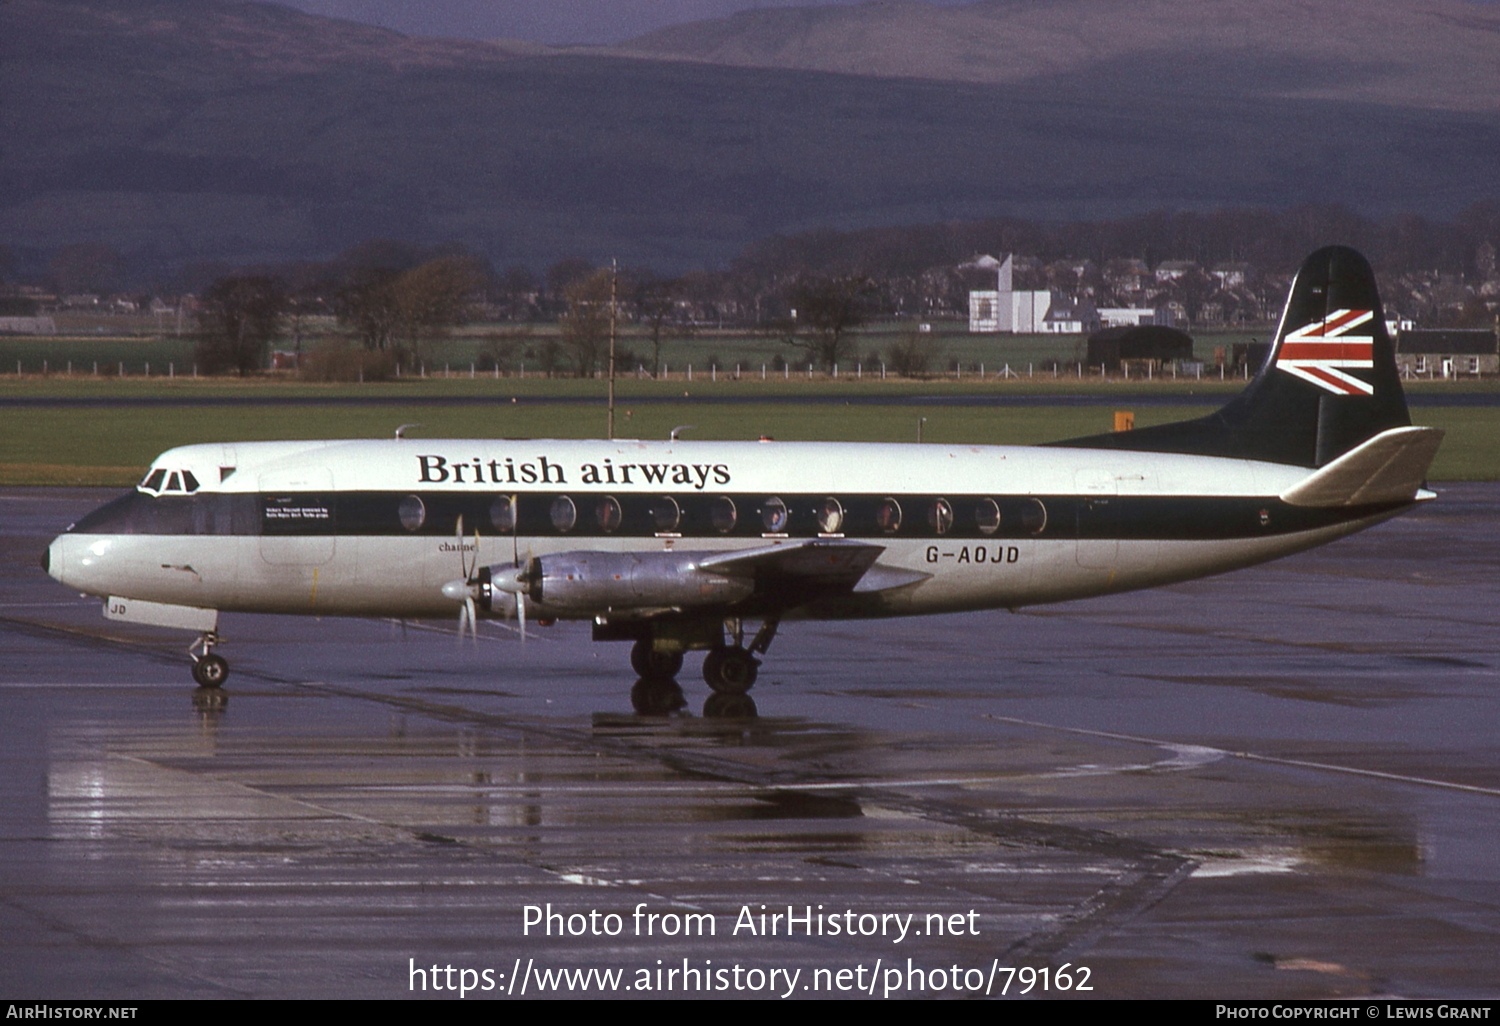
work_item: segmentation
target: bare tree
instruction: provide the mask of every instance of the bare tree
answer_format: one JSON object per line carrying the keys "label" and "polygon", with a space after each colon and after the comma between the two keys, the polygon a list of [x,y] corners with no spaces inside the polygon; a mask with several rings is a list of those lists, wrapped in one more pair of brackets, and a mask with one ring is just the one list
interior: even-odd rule
{"label": "bare tree", "polygon": [[351,328],[366,348],[373,351],[383,351],[390,348],[400,322],[400,311],[395,285],[399,272],[385,267],[357,270],[337,293],[335,308],[340,321]]}
{"label": "bare tree", "polygon": [[393,283],[397,317],[408,351],[415,356],[424,334],[437,334],[449,327],[465,323],[469,319],[475,295],[485,282],[483,270],[473,258],[462,256],[449,256],[428,261],[401,274]]}
{"label": "bare tree", "polygon": [[687,333],[682,327],[674,323],[678,294],[677,281],[657,279],[640,284],[635,290],[635,302],[641,321],[647,328],[651,349],[651,359],[650,372],[654,378],[660,373],[662,346],[667,338],[674,335],[680,337]]}
{"label": "bare tree", "polygon": [[401,361],[415,359],[422,338],[468,320],[475,294],[485,283],[484,271],[471,256],[451,256],[432,259],[402,272],[383,267],[357,270],[338,293],[336,308],[341,321],[352,328],[367,349],[379,351],[393,350]]}
{"label": "bare tree", "polygon": [[559,320],[563,346],[573,361],[576,377],[588,377],[594,373],[609,336],[612,276],[609,269],[601,269],[567,286],[563,291],[568,308]]}
{"label": "bare tree", "polygon": [[819,277],[805,276],[798,279],[788,291],[787,299],[793,314],[789,330],[782,331],[785,344],[808,351],[810,357],[831,372],[838,361],[846,355],[853,329],[866,322],[866,305],[873,290],[872,283],[865,277]]}
{"label": "bare tree", "polygon": [[198,364],[208,373],[231,371],[242,376],[264,367],[267,347],[280,335],[288,301],[284,286],[276,279],[264,276],[250,275],[224,278],[213,283],[199,301],[198,317],[200,334],[197,350]]}

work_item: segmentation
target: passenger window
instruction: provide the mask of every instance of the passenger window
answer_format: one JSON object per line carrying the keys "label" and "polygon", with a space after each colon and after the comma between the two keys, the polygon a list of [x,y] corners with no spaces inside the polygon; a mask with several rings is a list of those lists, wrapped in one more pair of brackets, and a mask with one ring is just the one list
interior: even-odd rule
{"label": "passenger window", "polygon": [[1029,498],[1023,503],[1020,513],[1021,527],[1030,534],[1040,534],[1045,528],[1047,521],[1047,512],[1042,502],[1034,498]]}
{"label": "passenger window", "polygon": [[425,503],[416,495],[409,495],[400,501],[398,509],[398,516],[403,527],[410,532],[414,532],[418,530],[424,525],[426,517]]}
{"label": "passenger window", "polygon": [[981,533],[985,535],[992,535],[997,532],[1001,524],[1001,513],[998,503],[993,499],[987,498],[980,501],[975,510],[975,517],[976,525]]}
{"label": "passenger window", "polygon": [[882,533],[893,534],[900,530],[902,519],[902,510],[897,500],[888,497],[882,500],[876,511],[876,525]]}
{"label": "passenger window", "polygon": [[576,523],[577,515],[576,506],[568,496],[558,496],[550,506],[550,518],[554,527],[558,532],[565,533],[573,529]]}
{"label": "passenger window", "polygon": [[595,510],[595,518],[599,529],[606,533],[612,533],[620,527],[623,517],[621,506],[617,499],[608,496],[598,501]]}
{"label": "passenger window", "polygon": [[775,534],[785,533],[789,522],[789,514],[785,503],[778,497],[772,497],[765,500],[761,509],[761,518],[766,533]]}
{"label": "passenger window", "polygon": [[842,529],[844,517],[844,511],[837,498],[829,497],[823,500],[817,508],[817,517],[820,533],[829,534],[839,533]]}
{"label": "passenger window", "polygon": [[734,530],[737,523],[737,509],[731,498],[722,495],[714,500],[710,510],[711,522],[715,530],[722,534],[727,534]]}
{"label": "passenger window", "polygon": [[[674,498],[667,496],[661,496],[653,504],[650,511],[656,531],[660,533],[671,533],[676,532],[680,523],[681,513],[680,507]],[[730,528],[733,526],[733,517],[731,516]]]}
{"label": "passenger window", "polygon": [[508,534],[514,532],[516,519],[516,509],[514,497],[502,495],[495,498],[489,507],[489,516],[491,524],[496,531],[503,534]]}
{"label": "passenger window", "polygon": [[951,505],[946,499],[940,498],[933,500],[929,507],[927,517],[929,526],[937,535],[944,535],[950,532],[954,523],[954,513]]}

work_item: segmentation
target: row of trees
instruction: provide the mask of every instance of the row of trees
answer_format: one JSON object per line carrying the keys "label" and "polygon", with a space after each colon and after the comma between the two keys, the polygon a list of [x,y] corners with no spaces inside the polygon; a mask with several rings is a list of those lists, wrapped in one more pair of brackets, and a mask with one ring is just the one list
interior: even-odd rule
{"label": "row of trees", "polygon": [[[518,322],[557,321],[561,332],[536,340],[517,334],[495,341],[490,358],[512,360],[519,354],[547,371],[593,374],[603,362],[610,312],[632,326],[632,343],[650,351],[620,353],[621,363],[659,370],[663,344],[713,323],[756,328],[825,368],[849,358],[854,330],[873,317],[906,316],[923,319],[964,314],[969,283],[956,268],[977,253],[1023,253],[1035,257],[1047,284],[1086,294],[1091,282],[1071,279],[1070,262],[1090,260],[1097,276],[1111,261],[1188,259],[1200,266],[1173,286],[1189,316],[1212,300],[1241,304],[1236,316],[1265,317],[1261,293],[1224,299],[1204,270],[1225,262],[1250,263],[1269,277],[1260,292],[1280,294],[1281,281],[1313,247],[1338,239],[1364,249],[1380,270],[1394,307],[1432,319],[1441,315],[1483,319],[1494,312],[1477,299],[1463,307],[1442,298],[1449,279],[1464,282],[1494,277],[1495,242],[1500,240],[1500,203],[1482,203],[1449,223],[1402,216],[1377,221],[1338,207],[1149,214],[1106,222],[1043,223],[1011,218],[850,231],[821,230],[760,240],[722,271],[695,271],[672,278],[641,268],[601,269],[583,257],[563,258],[538,275],[521,265],[497,272],[484,258],[456,244],[430,249],[388,240],[365,242],[324,263],[306,262],[217,274],[200,294],[204,365],[242,372],[262,365],[267,345],[289,333],[299,349],[301,317],[314,313],[336,316],[359,348],[400,366],[420,359],[423,342],[477,316]],[[118,262],[98,248],[74,247],[57,255],[57,276],[75,284],[116,275]]]}
{"label": "row of trees", "polygon": [[354,265],[336,273],[333,269],[294,285],[287,280],[297,276],[262,272],[232,274],[213,281],[198,300],[197,316],[199,328],[198,361],[210,373],[248,373],[264,367],[268,348],[291,333],[294,350],[301,351],[302,320],[307,314],[332,313],[366,351],[381,355],[389,366],[409,365],[419,358],[422,341],[468,321],[490,278],[485,262],[469,254],[451,253],[420,260],[406,267],[377,264]]}

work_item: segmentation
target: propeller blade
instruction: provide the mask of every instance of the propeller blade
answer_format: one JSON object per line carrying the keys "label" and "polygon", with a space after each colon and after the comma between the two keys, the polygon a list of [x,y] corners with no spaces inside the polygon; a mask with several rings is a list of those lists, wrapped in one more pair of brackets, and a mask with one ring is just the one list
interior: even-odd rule
{"label": "propeller blade", "polygon": [[526,625],[526,615],[525,590],[516,593],[516,602],[521,642],[524,647],[527,638]]}
{"label": "propeller blade", "polygon": [[456,519],[455,533],[460,563],[461,576],[465,580],[469,580],[472,574],[472,570],[465,551],[464,542],[464,521],[461,513]]}

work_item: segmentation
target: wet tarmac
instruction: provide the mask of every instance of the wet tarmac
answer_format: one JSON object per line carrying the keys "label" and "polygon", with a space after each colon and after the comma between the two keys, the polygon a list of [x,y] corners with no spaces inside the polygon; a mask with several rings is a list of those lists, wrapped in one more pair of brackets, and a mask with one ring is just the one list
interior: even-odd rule
{"label": "wet tarmac", "polygon": [[[1440,500],[1360,536],[1266,567],[1149,592],[1031,610],[876,623],[788,624],[752,691],[756,710],[707,708],[694,656],[681,676],[683,707],[662,716],[634,712],[626,646],[589,643],[586,625],[539,628],[523,646],[509,624],[485,623],[478,644],[458,644],[453,625],[225,616],[230,684],[218,695],[191,686],[183,634],[114,623],[43,575],[36,560],[53,533],[111,493],[57,489],[0,491],[0,851],[0,991],[33,998],[394,997],[490,998],[555,992],[832,996],[994,993],[1096,997],[1495,997],[1500,984],[1500,484],[1440,486]],[[559,970],[622,970],[619,978],[560,976]],[[665,710],[674,694],[635,696]]]}

